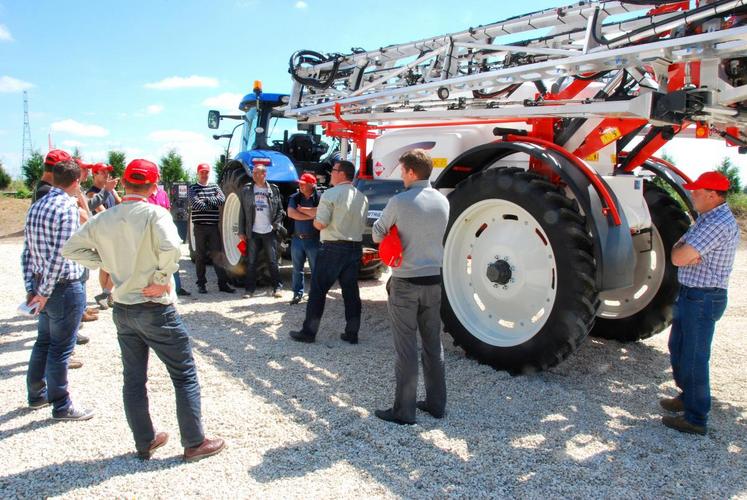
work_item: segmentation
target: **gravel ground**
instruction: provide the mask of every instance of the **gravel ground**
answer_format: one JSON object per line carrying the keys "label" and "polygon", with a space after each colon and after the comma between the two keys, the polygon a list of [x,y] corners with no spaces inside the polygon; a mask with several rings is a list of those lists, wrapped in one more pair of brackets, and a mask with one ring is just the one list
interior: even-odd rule
{"label": "gravel ground", "polygon": [[[690,437],[661,426],[657,398],[674,394],[664,334],[631,346],[591,339],[569,360],[551,372],[514,378],[471,361],[445,337],[450,414],[442,421],[420,413],[418,425],[403,427],[380,422],[372,412],[391,403],[393,384],[391,336],[386,318],[384,281],[363,284],[364,318],[360,345],[353,347],[338,340],[343,312],[339,290],[333,288],[317,345],[289,343],[286,331],[301,324],[304,306],[288,306],[289,291],[280,302],[266,296],[249,299],[217,293],[212,271],[209,295],[185,301],[178,307],[192,334],[202,389],[205,426],[209,434],[225,437],[229,446],[221,455],[193,464],[182,464],[171,384],[161,362],[152,362],[149,387],[152,414],[158,428],[171,433],[171,441],[149,462],[137,461],[121,404],[121,366],[110,310],[82,330],[92,341],[76,350],[85,367],[70,373],[74,402],[97,410],[96,418],[86,422],[52,423],[49,410],[31,412],[25,408],[25,372],[36,324],[14,314],[23,294],[19,269],[20,242],[6,240],[0,247],[0,273],[6,280],[0,291],[0,427],[0,497],[334,497],[351,496],[400,497],[549,497],[747,497],[747,391],[747,337],[747,289],[733,286],[727,313],[719,325],[712,356],[713,413],[708,437]],[[740,251],[733,284],[747,283],[747,248]],[[194,290],[194,268],[186,259],[183,263],[183,282]]]}

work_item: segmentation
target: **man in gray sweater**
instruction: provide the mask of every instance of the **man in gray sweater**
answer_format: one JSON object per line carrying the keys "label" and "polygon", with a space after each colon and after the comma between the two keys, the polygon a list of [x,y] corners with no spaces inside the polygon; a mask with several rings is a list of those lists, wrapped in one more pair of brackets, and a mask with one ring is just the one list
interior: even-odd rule
{"label": "man in gray sweater", "polygon": [[[432,170],[432,160],[424,150],[416,149],[402,155],[399,160],[402,176],[406,190],[390,199],[381,216],[373,225],[373,240],[380,243],[393,226],[397,226],[403,250],[401,267],[393,267],[388,307],[394,333],[396,387],[395,400],[391,409],[375,411],[377,418],[399,424],[415,424],[416,407],[431,414],[435,419],[445,416],[446,390],[440,314],[441,288],[441,269],[443,257],[443,239],[449,217],[449,205],[446,197],[431,186],[429,180]],[[426,399],[416,403],[418,372],[417,335],[419,329],[422,341],[422,354]]]}

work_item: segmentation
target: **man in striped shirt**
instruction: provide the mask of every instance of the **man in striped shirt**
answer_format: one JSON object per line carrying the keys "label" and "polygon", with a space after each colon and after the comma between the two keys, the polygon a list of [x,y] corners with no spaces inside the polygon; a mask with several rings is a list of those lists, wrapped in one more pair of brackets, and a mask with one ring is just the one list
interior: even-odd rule
{"label": "man in striped shirt", "polygon": [[699,215],[696,222],[672,249],[671,262],[677,267],[680,290],[676,304],[669,342],[669,347],[674,380],[681,393],[676,398],[661,399],[660,404],[665,410],[683,415],[663,417],[662,422],[666,426],[684,433],[705,434],[708,414],[711,404],[709,380],[709,357],[716,323],[724,313],[727,303],[727,290],[729,278],[732,271],[739,239],[739,228],[726,202],[726,196],[730,187],[729,179],[717,172],[706,172],[694,182],[683,186],[692,191],[693,204]]}
{"label": "man in striped shirt", "polygon": [[33,410],[53,404],[52,416],[56,420],[86,420],[92,418],[94,412],[73,407],[68,390],[68,363],[76,342],[76,336],[85,306],[85,294],[82,281],[84,271],[81,266],[64,258],[61,252],[63,246],[79,226],[79,213],[75,198],[79,188],[80,167],[73,160],[62,160],[53,166],[53,184],[48,193],[31,206],[26,219],[24,248],[22,254],[22,268],[27,295],[26,303],[38,313],[38,331],[36,341],[32,349],[27,376],[28,403]]}
{"label": "man in striped shirt", "polygon": [[197,278],[198,292],[202,294],[207,293],[206,284],[206,261],[209,254],[218,279],[219,290],[228,293],[233,293],[234,289],[229,286],[227,276],[220,264],[221,241],[218,226],[220,218],[220,209],[226,200],[219,186],[214,183],[209,183],[210,165],[202,163],[197,167],[198,182],[189,186],[189,197],[196,256],[195,261]]}

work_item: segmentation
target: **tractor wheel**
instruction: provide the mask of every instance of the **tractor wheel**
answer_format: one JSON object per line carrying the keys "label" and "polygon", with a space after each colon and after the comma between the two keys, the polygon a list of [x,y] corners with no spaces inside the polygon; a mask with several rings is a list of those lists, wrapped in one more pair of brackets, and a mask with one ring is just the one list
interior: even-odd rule
{"label": "tractor wheel", "polygon": [[495,368],[515,374],[536,372],[558,364],[571,354],[586,337],[595,317],[596,288],[592,242],[576,203],[543,176],[517,168],[486,169],[461,182],[449,196],[451,207],[444,248],[442,316],[445,328],[468,355]]}
{"label": "tractor wheel", "polygon": [[600,293],[600,307],[595,325],[591,332],[593,336],[621,341],[634,341],[647,338],[662,331],[671,324],[673,307],[678,291],[677,269],[671,262],[671,250],[674,245],[687,230],[690,224],[689,218],[674,199],[665,191],[652,183],[646,182],[644,186],[644,197],[648,206],[652,221],[652,231],[635,235],[633,240],[637,258],[633,285],[627,288],[608,291]]}
{"label": "tractor wheel", "polygon": [[190,213],[187,224],[187,238],[189,253],[190,260],[194,263],[196,259],[196,255],[195,248],[196,247],[194,235],[194,229]]}
{"label": "tractor wheel", "polygon": [[[223,172],[221,187],[225,197],[225,202],[221,210],[220,227],[222,246],[222,251],[219,259],[225,270],[231,282],[235,285],[243,287],[245,283],[246,269],[246,259],[240,252],[237,247],[240,240],[238,236],[238,229],[239,215],[241,207],[239,195],[241,190],[250,178],[241,164],[236,164],[232,169],[230,163]],[[257,262],[257,285],[270,285],[269,264],[266,255],[262,251]],[[278,263],[280,264],[282,248],[278,242]]]}

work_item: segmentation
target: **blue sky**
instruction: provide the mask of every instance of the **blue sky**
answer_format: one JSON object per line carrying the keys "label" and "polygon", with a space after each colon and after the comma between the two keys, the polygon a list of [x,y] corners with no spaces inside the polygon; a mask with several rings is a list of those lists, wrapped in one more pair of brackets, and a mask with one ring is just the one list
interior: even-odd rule
{"label": "blue sky", "polygon": [[[0,158],[11,175],[18,175],[22,140],[22,90],[28,89],[33,146],[45,153],[50,132],[55,146],[68,149],[78,146],[87,161],[102,161],[110,148],[126,151],[128,158],[142,157],[156,160],[171,147],[183,154],[187,167],[193,171],[199,161],[212,162],[225,144],[213,141],[205,123],[208,109],[234,110],[240,96],[250,91],[253,80],[261,78],[268,92],[288,92],[291,82],[287,69],[289,56],[297,49],[346,52],[352,47],[371,48],[459,30],[522,13],[568,3],[555,1],[497,2],[493,0],[471,0],[462,4],[444,0],[412,1],[341,2],[330,0],[232,0],[202,1],[152,0],[106,1],[0,0]],[[666,149],[685,170],[696,174],[712,166],[727,153],[741,166],[747,181],[747,160],[719,142],[686,140],[668,145]]]}

